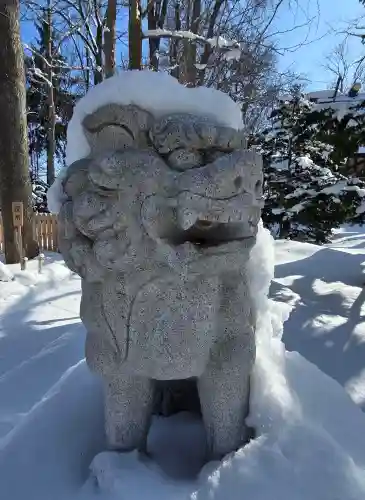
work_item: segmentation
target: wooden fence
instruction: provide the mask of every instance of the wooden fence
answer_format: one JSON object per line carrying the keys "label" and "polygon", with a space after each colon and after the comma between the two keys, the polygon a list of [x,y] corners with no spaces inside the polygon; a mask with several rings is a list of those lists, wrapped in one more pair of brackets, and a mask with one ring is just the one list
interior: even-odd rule
{"label": "wooden fence", "polygon": [[[38,243],[40,247],[41,251],[51,251],[58,252],[58,224],[57,215],[44,213],[36,213],[33,218],[33,224],[34,238]],[[3,253],[4,251],[4,242],[2,218],[0,213],[0,252]]]}

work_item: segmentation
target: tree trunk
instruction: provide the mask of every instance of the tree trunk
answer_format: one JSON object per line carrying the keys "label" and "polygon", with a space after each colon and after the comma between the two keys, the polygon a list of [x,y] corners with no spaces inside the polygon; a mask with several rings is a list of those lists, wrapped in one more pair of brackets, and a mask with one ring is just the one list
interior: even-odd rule
{"label": "tree trunk", "polygon": [[47,37],[48,37],[47,44],[47,50],[46,59],[48,63],[47,68],[47,100],[48,113],[47,136],[47,181],[48,187],[52,185],[55,179],[55,168],[54,164],[55,152],[55,131],[56,119],[55,115],[54,92],[52,69],[53,67],[52,40],[52,21],[51,2],[48,0],[47,11],[47,22],[48,26]]}
{"label": "tree trunk", "polygon": [[[186,40],[185,45],[184,51],[185,51],[184,57],[185,61],[184,68],[184,82],[187,87],[195,87],[197,82],[197,71],[196,67],[197,57],[197,45],[194,41]],[[201,11],[201,0],[193,0],[191,26],[190,28],[191,32],[197,34],[199,30],[200,19]]]}
{"label": "tree trunk", "polygon": [[95,40],[97,48],[97,51],[95,55],[95,60],[94,81],[94,86],[102,82],[104,77],[103,72],[103,29],[102,25],[98,25],[96,31],[96,35]]}
{"label": "tree trunk", "polygon": [[108,78],[115,74],[115,55],[116,35],[115,31],[116,19],[117,6],[116,5],[116,0],[108,0],[106,15],[106,23],[107,29],[104,34],[104,50],[105,72],[105,77]]}
{"label": "tree trunk", "polygon": [[19,253],[15,242],[12,212],[12,202],[23,202],[24,210],[24,245],[25,255],[29,258],[34,258],[38,253],[38,247],[33,238],[31,194],[31,187],[29,175],[29,167],[26,111],[25,80],[23,50],[20,37],[19,10],[20,12],[19,0],[0,0],[0,58],[1,62],[0,81],[0,106],[2,117],[0,124],[0,190],[5,246],[5,257],[8,264],[19,262]]}
{"label": "tree trunk", "polygon": [[[149,60],[150,68],[154,70],[154,71],[158,71],[158,66],[159,60],[158,55],[159,37],[150,37],[148,41],[149,45]],[[147,8],[148,30],[156,30],[157,26],[157,6],[155,0],[150,0],[148,3]]]}
{"label": "tree trunk", "polygon": [[[214,29],[217,25],[218,16],[221,8],[225,1],[226,0],[215,0],[214,6],[209,20],[209,24],[206,36],[208,38],[212,38],[214,33]],[[205,44],[204,51],[202,55],[200,60],[200,64],[205,65],[207,64],[210,56],[213,50],[209,44]],[[206,68],[203,68],[198,71],[198,85],[200,86],[204,84],[204,80],[206,71]]]}
{"label": "tree trunk", "polygon": [[[167,13],[168,4],[168,0],[150,0],[148,3],[147,8],[148,30],[155,30],[158,28],[163,30]],[[159,66],[159,53],[161,41],[161,37],[149,37],[149,50],[150,56],[149,58],[150,68],[158,72]]]}
{"label": "tree trunk", "polygon": [[[171,75],[180,81],[180,72],[178,56],[179,48],[179,44],[180,42],[177,38],[176,40],[172,38],[170,41],[170,55],[169,53],[170,61],[170,65],[172,68]],[[180,3],[177,1],[174,6],[174,12],[175,30],[180,32],[181,28],[181,14]]]}
{"label": "tree trunk", "polygon": [[92,60],[90,55],[90,51],[88,47],[86,45],[85,48],[85,52],[86,68],[84,72],[85,86],[85,90],[87,93],[90,87],[90,69],[92,66]]}
{"label": "tree trunk", "polygon": [[130,0],[129,5],[129,69],[134,70],[132,69],[141,70],[142,52],[142,42],[141,19],[140,4],[140,0]]}

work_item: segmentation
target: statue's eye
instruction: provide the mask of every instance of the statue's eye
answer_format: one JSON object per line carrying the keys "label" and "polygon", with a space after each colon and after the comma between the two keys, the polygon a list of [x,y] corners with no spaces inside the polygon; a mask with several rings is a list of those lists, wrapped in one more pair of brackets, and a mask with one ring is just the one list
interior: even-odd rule
{"label": "statue's eye", "polygon": [[126,127],[121,126],[112,124],[108,124],[96,132],[93,138],[94,146],[94,151],[104,151],[109,150],[113,151],[128,148],[133,146],[134,142],[134,138],[130,130]]}
{"label": "statue's eye", "polygon": [[202,166],[204,163],[203,154],[198,151],[194,151],[183,149],[177,149],[168,155],[167,160],[168,163],[171,168],[177,170],[182,171]]}

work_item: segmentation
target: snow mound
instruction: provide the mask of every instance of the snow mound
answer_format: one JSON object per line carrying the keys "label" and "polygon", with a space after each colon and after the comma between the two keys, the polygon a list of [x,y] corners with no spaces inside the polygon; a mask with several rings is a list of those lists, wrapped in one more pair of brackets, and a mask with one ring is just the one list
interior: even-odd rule
{"label": "snow mound", "polygon": [[[359,500],[364,498],[365,490],[365,461],[364,444],[365,418],[361,411],[353,404],[340,386],[296,353],[287,353],[283,358],[285,365],[285,384],[292,397],[286,401],[286,413],[278,417],[272,409],[270,399],[262,398],[260,407],[255,409],[251,418],[251,424],[258,423],[261,419],[257,411],[266,412],[266,424],[259,425],[259,437],[227,459],[209,476],[205,485],[200,488],[193,500],[240,500],[244,497],[253,500],[271,500],[275,499],[290,500]],[[272,388],[276,398],[281,398],[280,386],[273,383]]]}
{"label": "snow mound", "polygon": [[[100,107],[111,102],[124,105],[134,104],[145,109],[157,118],[170,113],[190,113],[211,118],[221,125],[239,129],[243,129],[242,115],[239,105],[232,100],[228,95],[214,89],[203,87],[189,88],[182,85],[174,78],[165,72],[141,71],[125,71],[106,80],[92,88],[75,106],[73,116],[68,126],[67,135],[66,162],[68,166],[89,154],[90,149],[82,129],[82,123],[85,117]],[[47,197],[49,210],[54,213],[58,213],[63,200],[61,183],[66,171],[62,168],[54,183],[48,191]]]}

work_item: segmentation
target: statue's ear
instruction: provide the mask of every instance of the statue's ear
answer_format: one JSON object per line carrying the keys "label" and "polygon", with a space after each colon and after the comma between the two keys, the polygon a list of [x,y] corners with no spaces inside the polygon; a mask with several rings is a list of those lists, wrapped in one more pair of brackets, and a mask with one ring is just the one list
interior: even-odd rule
{"label": "statue's ear", "polygon": [[83,122],[83,128],[91,149],[91,153],[99,153],[103,151],[113,151],[128,148],[135,148],[146,147],[148,132],[152,124],[152,116],[147,112],[133,105],[129,105],[125,106],[117,104],[108,104],[99,108],[93,113],[86,116]]}

